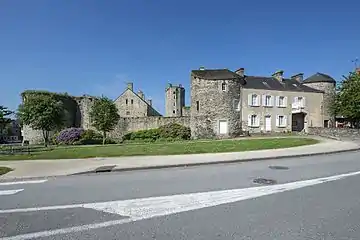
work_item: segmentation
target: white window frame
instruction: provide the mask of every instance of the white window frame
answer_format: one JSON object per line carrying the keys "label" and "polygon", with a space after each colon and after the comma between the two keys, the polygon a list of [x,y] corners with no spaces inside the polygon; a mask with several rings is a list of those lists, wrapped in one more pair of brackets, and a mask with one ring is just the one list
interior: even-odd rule
{"label": "white window frame", "polygon": [[263,106],[266,107],[272,107],[273,105],[273,96],[268,94],[264,95],[263,96]]}
{"label": "white window frame", "polygon": [[249,106],[253,106],[256,107],[260,106],[260,95],[256,94],[249,94],[248,100],[249,102]]}
{"label": "white window frame", "polygon": [[[287,116],[285,115],[277,115],[276,120],[276,126],[279,127],[283,128],[287,127]],[[280,119],[282,119],[282,123],[280,123]]]}
{"label": "white window frame", "polygon": [[259,115],[255,114],[250,114],[248,117],[248,126],[251,127],[259,127],[260,125],[260,119]]}
{"label": "white window frame", "polygon": [[[278,99],[278,107],[286,107],[286,97],[284,96],[279,96]],[[281,99],[283,99],[282,105],[281,103]]]}

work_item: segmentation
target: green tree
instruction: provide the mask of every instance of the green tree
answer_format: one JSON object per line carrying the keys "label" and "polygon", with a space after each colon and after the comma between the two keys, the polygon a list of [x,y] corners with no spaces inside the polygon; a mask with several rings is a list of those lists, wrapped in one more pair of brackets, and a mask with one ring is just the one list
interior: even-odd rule
{"label": "green tree", "polygon": [[91,109],[90,113],[91,123],[96,129],[102,133],[103,137],[103,145],[105,144],[106,138],[108,132],[114,129],[120,118],[116,105],[109,99],[105,97],[101,97],[100,99],[95,100],[94,104]]}
{"label": "green tree", "polygon": [[7,109],[9,108],[0,105],[0,135],[4,133],[4,131],[8,125],[9,124],[11,123],[11,119],[9,117],[14,113],[11,111]]}
{"label": "green tree", "polygon": [[349,74],[349,76],[345,77],[338,87],[338,90],[333,102],[331,105],[331,110],[333,114],[337,115],[341,115],[345,117],[350,121],[353,126],[358,127],[360,120],[360,74],[354,72]]}
{"label": "green tree", "polygon": [[24,103],[19,106],[18,112],[18,116],[22,124],[27,125],[36,130],[41,130],[44,140],[44,144],[47,148],[49,142],[49,138],[50,132],[58,129],[64,125],[64,119],[65,113],[64,108],[62,102],[58,101],[53,97],[49,95],[30,95],[25,98]]}

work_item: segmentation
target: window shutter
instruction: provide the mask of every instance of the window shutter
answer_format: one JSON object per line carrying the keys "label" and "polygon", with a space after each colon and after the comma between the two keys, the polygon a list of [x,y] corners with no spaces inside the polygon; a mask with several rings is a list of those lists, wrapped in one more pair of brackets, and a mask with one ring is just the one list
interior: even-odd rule
{"label": "window shutter", "polygon": [[251,106],[252,104],[252,94],[248,94],[248,106]]}
{"label": "window shutter", "polygon": [[286,128],[287,124],[287,116],[285,114],[284,119],[284,125]]}
{"label": "window shutter", "polygon": [[277,115],[276,118],[276,126],[279,127],[279,115]]}
{"label": "window shutter", "polygon": [[266,95],[262,95],[262,103],[265,107],[266,103]]}
{"label": "window shutter", "polygon": [[293,103],[297,103],[297,97],[294,97],[293,102]]}
{"label": "window shutter", "polygon": [[251,115],[252,114],[248,115],[248,124],[246,125],[251,126]]}
{"label": "window shutter", "polygon": [[256,99],[257,101],[256,100],[257,104],[256,106],[260,106],[261,104],[261,100],[260,95],[257,95]]}
{"label": "window shutter", "polygon": [[276,105],[278,108],[280,105],[279,103],[280,99],[279,101],[280,97],[278,96],[275,97]]}
{"label": "window shutter", "polygon": [[303,105],[301,106],[305,107],[306,105],[306,100],[304,96],[303,99]]}
{"label": "window shutter", "polygon": [[255,120],[256,124],[256,127],[259,127],[260,125],[260,118],[257,114],[256,117],[256,122]]}
{"label": "window shutter", "polygon": [[284,106],[287,107],[287,97],[285,95],[284,100]]}
{"label": "window shutter", "polygon": [[273,96],[271,96],[270,102],[270,106],[275,106],[274,101],[275,101],[275,97]]}

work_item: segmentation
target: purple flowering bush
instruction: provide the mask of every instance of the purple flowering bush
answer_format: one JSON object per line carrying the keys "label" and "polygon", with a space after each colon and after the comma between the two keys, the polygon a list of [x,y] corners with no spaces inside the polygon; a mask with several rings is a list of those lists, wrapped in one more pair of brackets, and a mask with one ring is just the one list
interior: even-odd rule
{"label": "purple flowering bush", "polygon": [[72,144],[80,139],[83,133],[84,133],[84,129],[82,128],[68,128],[61,131],[56,138],[56,142],[60,144]]}

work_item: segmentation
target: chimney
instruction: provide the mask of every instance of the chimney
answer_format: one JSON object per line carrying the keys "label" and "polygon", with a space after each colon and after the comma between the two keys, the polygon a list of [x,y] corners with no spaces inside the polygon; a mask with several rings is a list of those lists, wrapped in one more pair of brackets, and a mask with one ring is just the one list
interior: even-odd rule
{"label": "chimney", "polygon": [[235,73],[242,77],[244,77],[244,73],[245,69],[243,68],[239,68],[239,69],[235,71]]}
{"label": "chimney", "polygon": [[291,79],[295,80],[300,83],[303,81],[303,75],[305,74],[301,73],[298,73],[298,74],[291,76]]}
{"label": "chimney", "polygon": [[202,66],[198,69],[201,70],[205,70],[205,68],[206,67]]}
{"label": "chimney", "polygon": [[360,75],[360,67],[357,67],[355,70],[356,73]]}
{"label": "chimney", "polygon": [[131,89],[129,90],[133,91],[133,84],[134,83],[131,82],[127,83],[127,89]]}
{"label": "chimney", "polygon": [[147,102],[151,107],[152,105],[152,99],[148,99]]}
{"label": "chimney", "polygon": [[145,95],[144,94],[140,89],[137,94],[138,94],[138,95],[141,99],[145,100]]}
{"label": "chimney", "polygon": [[280,82],[284,81],[283,80],[283,75],[284,71],[282,70],[278,70],[280,71],[277,71],[273,74],[271,75],[278,80]]}

